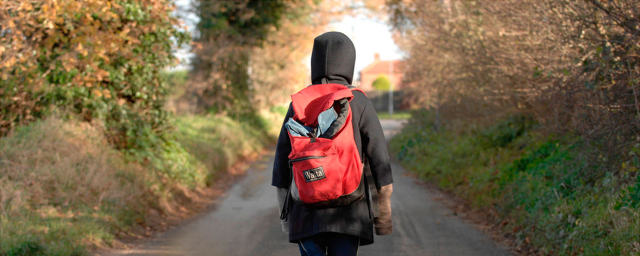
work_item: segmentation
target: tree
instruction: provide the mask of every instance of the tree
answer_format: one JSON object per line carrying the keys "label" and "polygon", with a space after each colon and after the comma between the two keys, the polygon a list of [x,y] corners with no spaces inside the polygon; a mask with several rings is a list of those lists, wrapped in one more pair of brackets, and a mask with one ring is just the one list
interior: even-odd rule
{"label": "tree", "polygon": [[198,99],[197,112],[247,114],[287,100],[292,92],[308,83],[308,71],[302,61],[310,52],[314,37],[325,31],[328,23],[339,18],[345,14],[383,6],[383,0],[361,0],[353,1],[331,0],[275,0],[271,1],[255,0],[217,1],[207,0],[195,0],[194,12],[198,14],[200,19],[194,39],[195,45],[195,56],[188,91]]}
{"label": "tree", "polygon": [[230,1],[217,1],[201,0],[197,2],[197,10],[200,20],[197,26],[198,33],[194,40],[198,45],[195,50],[196,54],[193,60],[193,72],[201,81],[202,86],[200,94],[202,97],[200,109],[207,111],[212,110],[216,112],[231,111],[253,112],[253,107],[250,103],[251,91],[251,80],[249,68],[251,64],[251,55],[254,48],[263,46],[269,34],[278,29],[288,7],[296,1],[289,3],[282,0],[266,1],[252,0]]}
{"label": "tree", "polygon": [[513,113],[524,113],[534,115],[537,121],[550,130],[580,135],[606,145],[606,152],[614,156],[640,134],[640,89],[638,85],[640,70],[640,24],[637,18],[640,14],[636,0],[598,1],[543,0],[465,1],[389,0],[388,6],[393,24],[403,41],[402,47],[408,54],[404,80],[408,96],[417,106],[433,108],[437,117],[441,114],[443,122],[454,124],[459,121],[489,123],[494,119]]}
{"label": "tree", "polygon": [[372,84],[372,87],[377,90],[382,91],[388,91],[392,86],[390,82],[386,76],[385,75],[381,75],[377,77]]}

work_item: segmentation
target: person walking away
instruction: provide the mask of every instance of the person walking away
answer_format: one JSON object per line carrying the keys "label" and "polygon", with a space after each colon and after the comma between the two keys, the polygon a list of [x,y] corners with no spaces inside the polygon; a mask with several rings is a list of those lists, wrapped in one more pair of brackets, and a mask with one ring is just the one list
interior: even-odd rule
{"label": "person walking away", "polygon": [[311,61],[311,85],[292,96],[292,102],[285,117],[277,144],[271,184],[277,188],[278,202],[284,231],[289,233],[289,242],[298,244],[302,256],[320,255],[343,256],[357,255],[358,247],[374,243],[374,235],[387,235],[392,233],[391,205],[390,198],[393,191],[393,180],[388,151],[382,128],[373,105],[364,93],[352,86],[356,54],[354,45],[346,35],[338,32],[327,32],[315,38]]}

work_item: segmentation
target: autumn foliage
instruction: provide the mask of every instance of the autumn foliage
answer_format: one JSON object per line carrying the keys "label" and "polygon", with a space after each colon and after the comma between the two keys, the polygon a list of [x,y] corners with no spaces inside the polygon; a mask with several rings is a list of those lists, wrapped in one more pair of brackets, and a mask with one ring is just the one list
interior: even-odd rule
{"label": "autumn foliage", "polygon": [[44,115],[54,106],[69,109],[80,114],[87,122],[98,118],[105,123],[109,140],[119,148],[141,147],[149,137],[160,136],[167,127],[166,114],[163,108],[166,85],[159,75],[163,68],[176,62],[172,52],[174,43],[184,43],[189,36],[182,32],[178,20],[171,15],[173,8],[169,0],[142,0],[138,1],[116,0],[18,0],[16,1],[0,1],[0,77],[0,135],[6,134],[18,125],[24,124]]}
{"label": "autumn foliage", "polygon": [[518,113],[531,114],[550,131],[578,134],[588,139],[606,141],[606,151],[615,152],[617,147],[632,144],[640,131],[639,79],[640,75],[640,9],[636,0],[601,1],[596,0],[582,1],[467,1],[393,0],[388,5],[402,45],[409,54],[406,81],[414,92],[408,100],[416,107],[434,108],[439,126],[454,120],[491,122],[503,116]]}
{"label": "autumn foliage", "polygon": [[451,0],[389,0],[388,6],[399,42],[407,53],[407,67],[404,78],[409,91],[407,101],[415,108],[425,108],[415,113],[403,133],[395,137],[393,142],[398,158],[410,169],[444,189],[455,193],[477,208],[489,213],[488,219],[509,239],[519,255],[637,255],[640,250],[637,237],[640,230],[640,107],[640,6],[638,0],[500,0],[455,1]]}

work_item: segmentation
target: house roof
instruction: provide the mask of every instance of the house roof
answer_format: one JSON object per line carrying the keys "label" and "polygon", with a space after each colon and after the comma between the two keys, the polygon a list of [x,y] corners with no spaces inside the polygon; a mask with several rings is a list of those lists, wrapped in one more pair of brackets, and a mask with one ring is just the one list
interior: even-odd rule
{"label": "house roof", "polygon": [[390,69],[390,65],[393,65],[393,73],[402,73],[406,65],[403,61],[399,60],[387,61],[380,60],[376,60],[359,72],[361,72],[361,74],[370,73],[389,73]]}

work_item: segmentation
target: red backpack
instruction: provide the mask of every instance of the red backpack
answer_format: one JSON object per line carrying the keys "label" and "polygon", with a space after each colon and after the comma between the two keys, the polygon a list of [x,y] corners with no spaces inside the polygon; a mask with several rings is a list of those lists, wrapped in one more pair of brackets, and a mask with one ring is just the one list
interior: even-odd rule
{"label": "red backpack", "polygon": [[[352,121],[352,113],[348,103],[354,98],[352,90],[362,91],[358,89],[351,89],[341,84],[324,84],[310,86],[291,96],[294,114],[293,120],[315,130],[318,126],[318,116],[327,109],[334,108],[338,116],[324,135],[316,138],[311,132],[306,136],[300,136],[294,135],[288,130],[292,148],[289,158],[290,167],[292,176],[289,196],[297,203],[311,208],[324,208],[348,205],[365,197],[367,192],[363,170],[363,159],[360,155],[355,142]],[[282,212],[281,219],[287,219],[289,195],[287,197]]]}

